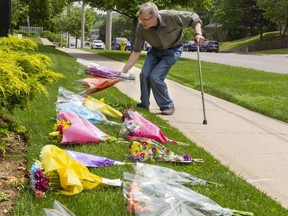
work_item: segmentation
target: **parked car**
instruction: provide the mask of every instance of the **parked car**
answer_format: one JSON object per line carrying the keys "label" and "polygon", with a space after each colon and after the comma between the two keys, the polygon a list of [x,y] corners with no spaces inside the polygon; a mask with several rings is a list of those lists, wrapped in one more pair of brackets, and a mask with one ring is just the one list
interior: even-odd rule
{"label": "parked car", "polygon": [[84,44],[84,48],[90,49],[91,47],[91,43],[88,41],[87,40]]}
{"label": "parked car", "polygon": [[190,41],[187,46],[187,50],[188,52],[192,52],[197,51],[197,47],[195,41]]}
{"label": "parked car", "polygon": [[188,51],[188,46],[189,46],[193,43],[195,42],[193,41],[188,41],[184,43],[183,44],[183,51]]}
{"label": "parked car", "polygon": [[70,47],[75,47],[75,42],[70,42]]}
{"label": "parked car", "polygon": [[131,42],[129,40],[126,44],[125,50],[128,51],[126,50],[131,51]]}
{"label": "parked car", "polygon": [[218,53],[219,51],[219,44],[218,42],[213,40],[209,40],[205,46],[205,51],[208,52],[214,52]]}
{"label": "parked car", "polygon": [[99,40],[93,40],[92,44],[91,45],[91,49],[104,49],[105,47],[104,42],[103,41],[98,39]]}
{"label": "parked car", "polygon": [[[127,43],[129,46],[128,42],[129,44],[129,40],[127,38],[121,37],[117,37],[113,39],[112,42],[111,46],[112,50],[120,50],[121,41],[122,39],[126,40],[126,45],[127,47]],[[130,46],[131,48],[131,43]]]}
{"label": "parked car", "polygon": [[[187,50],[188,52],[192,51],[193,52],[197,51],[197,47],[195,41],[190,41],[187,46]],[[201,52],[205,52],[205,48],[207,43],[205,40],[204,43],[199,46],[199,51]]]}

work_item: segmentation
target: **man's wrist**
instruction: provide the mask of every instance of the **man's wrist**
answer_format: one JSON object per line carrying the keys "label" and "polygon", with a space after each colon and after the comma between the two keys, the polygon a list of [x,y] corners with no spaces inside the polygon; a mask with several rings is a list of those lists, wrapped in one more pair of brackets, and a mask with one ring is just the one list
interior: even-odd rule
{"label": "man's wrist", "polygon": [[203,34],[200,32],[196,32],[195,35],[195,37],[198,35],[202,36]]}

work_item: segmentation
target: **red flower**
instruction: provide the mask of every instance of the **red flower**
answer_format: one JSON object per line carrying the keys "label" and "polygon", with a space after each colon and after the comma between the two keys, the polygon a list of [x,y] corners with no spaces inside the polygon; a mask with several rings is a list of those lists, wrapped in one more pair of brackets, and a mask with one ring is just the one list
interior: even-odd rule
{"label": "red flower", "polygon": [[60,125],[57,127],[57,131],[59,131],[61,135],[62,134],[63,134],[64,125],[60,124],[62,125]]}
{"label": "red flower", "polygon": [[143,151],[141,154],[140,152],[140,157],[144,158],[145,157],[145,153]]}

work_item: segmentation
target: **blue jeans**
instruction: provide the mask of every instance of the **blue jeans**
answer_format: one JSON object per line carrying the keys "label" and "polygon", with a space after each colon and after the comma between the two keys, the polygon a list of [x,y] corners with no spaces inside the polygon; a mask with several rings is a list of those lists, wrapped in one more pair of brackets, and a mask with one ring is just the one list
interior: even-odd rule
{"label": "blue jeans", "polygon": [[159,50],[152,47],[148,50],[144,65],[140,74],[140,78],[141,96],[140,98],[142,106],[149,108],[150,104],[150,94],[151,88],[156,102],[160,109],[161,110],[166,108],[170,108],[174,106],[173,102],[168,93],[168,89],[166,84],[164,81],[167,75],[171,68],[176,62],[180,57],[183,50],[182,46],[178,48],[172,48],[164,50]]}

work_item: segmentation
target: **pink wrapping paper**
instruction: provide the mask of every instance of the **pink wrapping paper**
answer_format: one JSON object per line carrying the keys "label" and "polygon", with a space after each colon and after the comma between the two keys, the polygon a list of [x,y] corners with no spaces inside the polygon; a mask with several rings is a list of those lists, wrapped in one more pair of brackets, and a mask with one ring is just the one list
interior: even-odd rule
{"label": "pink wrapping paper", "polygon": [[58,115],[58,119],[61,120],[70,121],[71,125],[67,129],[63,130],[63,134],[61,144],[70,143],[76,144],[81,143],[97,143],[103,141],[104,141],[108,138],[107,134],[103,132],[87,120],[78,115],[74,113],[68,112],[60,112]]}

